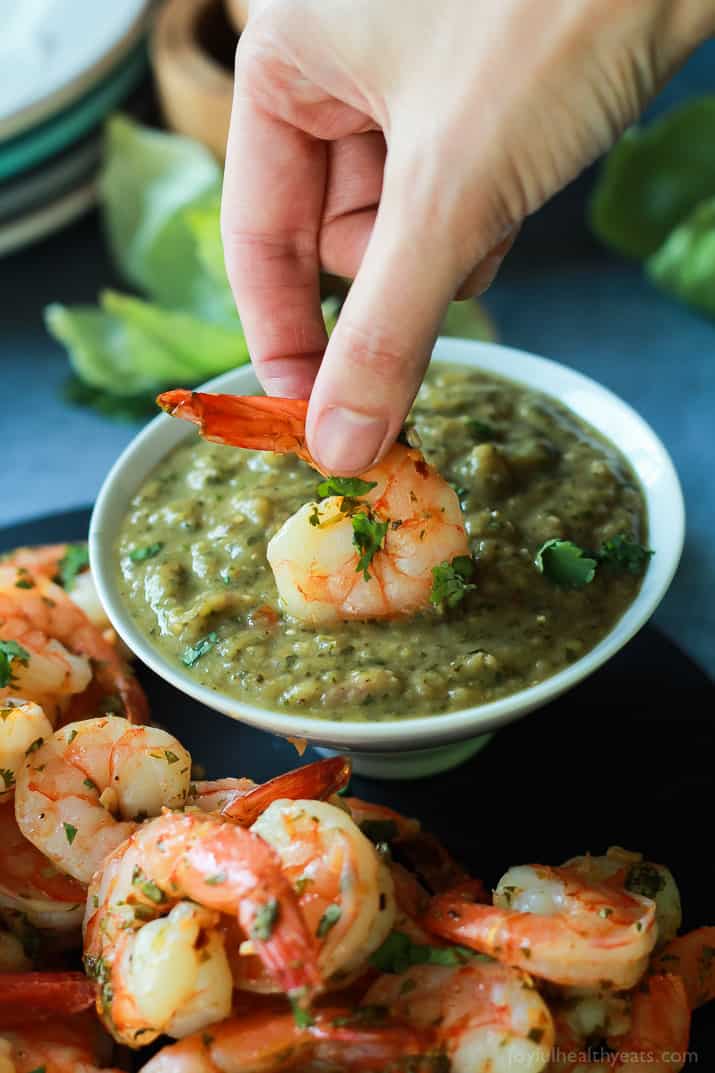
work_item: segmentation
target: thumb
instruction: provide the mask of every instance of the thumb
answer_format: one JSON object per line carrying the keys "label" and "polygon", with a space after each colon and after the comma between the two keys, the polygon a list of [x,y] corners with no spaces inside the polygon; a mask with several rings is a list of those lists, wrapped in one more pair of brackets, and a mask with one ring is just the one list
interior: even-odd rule
{"label": "thumb", "polygon": [[460,215],[444,207],[441,194],[431,176],[419,176],[422,160],[413,169],[392,167],[388,155],[381,198],[372,234],[355,280],[330,339],[311,394],[307,424],[308,447],[323,471],[346,475],[362,472],[385,452],[397,437],[424,375],[444,312],[470,267],[460,263],[453,229]]}

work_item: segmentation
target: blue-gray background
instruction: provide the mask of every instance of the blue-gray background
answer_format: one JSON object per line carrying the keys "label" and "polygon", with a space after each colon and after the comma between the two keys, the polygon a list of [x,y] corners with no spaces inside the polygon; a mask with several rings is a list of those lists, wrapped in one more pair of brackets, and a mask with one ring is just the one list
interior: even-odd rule
{"label": "blue-gray background", "polygon": [[[502,342],[549,356],[594,377],[631,403],[652,425],[672,453],[683,484],[688,515],[688,530],[683,561],[671,589],[655,618],[660,627],[715,675],[715,480],[713,476],[715,425],[715,325],[652,289],[637,266],[613,257],[596,245],[584,225],[584,204],[592,178],[591,171],[529,222],[485,302],[496,321]],[[67,405],[61,395],[68,368],[63,351],[44,333],[41,312],[49,301],[92,302],[103,286],[121,286],[104,253],[96,213],[58,235],[0,261],[0,345],[2,461],[0,525],[91,503],[110,465],[138,429],[136,424],[118,422]],[[651,114],[696,93],[715,91],[715,43],[709,41],[660,95]]]}

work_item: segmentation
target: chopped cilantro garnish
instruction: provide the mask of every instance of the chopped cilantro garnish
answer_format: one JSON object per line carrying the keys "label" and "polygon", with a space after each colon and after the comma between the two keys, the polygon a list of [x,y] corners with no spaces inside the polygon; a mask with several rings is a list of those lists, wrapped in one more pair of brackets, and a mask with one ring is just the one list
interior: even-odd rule
{"label": "chopped cilantro garnish", "polygon": [[537,569],[552,582],[564,588],[578,589],[591,582],[595,575],[597,560],[589,557],[579,546],[568,540],[552,539],[543,544],[537,553],[534,562]]}
{"label": "chopped cilantro garnish", "polygon": [[136,548],[129,552],[129,557],[132,562],[141,562],[154,557],[163,549],[163,542],[157,542],[147,546]]}
{"label": "chopped cilantro garnish", "polygon": [[31,1073],[46,1073],[46,1067],[47,1066],[44,1065],[36,1067],[34,1069],[29,1072]]}
{"label": "chopped cilantro garnish", "polygon": [[473,955],[473,951],[460,946],[436,947],[414,943],[407,934],[399,931],[393,931],[376,951],[369,957],[370,965],[385,973],[402,974],[413,965],[430,964],[451,966],[460,965]]}
{"label": "chopped cilantro garnish", "polygon": [[78,574],[85,570],[89,565],[89,555],[86,543],[68,544],[65,553],[59,564],[56,580],[65,590],[69,591],[73,588]]}
{"label": "chopped cilantro garnish", "polygon": [[40,748],[44,743],[44,738],[40,737],[32,742],[25,752],[25,756],[29,756]]}
{"label": "chopped cilantro garnish", "polygon": [[368,819],[361,822],[359,826],[362,832],[373,844],[388,843],[397,837],[398,833],[397,823],[393,820],[375,819]]}
{"label": "chopped cilantro garnish", "polygon": [[134,870],[132,876],[132,883],[139,888],[144,895],[152,902],[158,905],[166,901],[166,896],[159,886],[152,880],[147,877],[137,865]]}
{"label": "chopped cilantro garnish", "polygon": [[433,582],[430,599],[433,604],[438,605],[443,603],[450,608],[455,607],[463,598],[467,591],[473,590],[477,587],[468,581],[474,570],[474,561],[468,556],[456,556],[450,563],[446,561],[432,568]]}
{"label": "chopped cilantro garnish", "polygon": [[5,790],[8,790],[15,785],[15,775],[11,769],[4,769],[0,768],[0,776],[4,783]]}
{"label": "chopped cilantro garnish", "polygon": [[169,750],[164,750],[164,755],[169,765],[179,762],[179,758],[176,754]]}
{"label": "chopped cilantro garnish", "polygon": [[290,996],[289,1000],[296,1025],[300,1028],[309,1028],[314,1024],[314,1020],[309,1011],[303,1008],[300,1004],[300,999],[294,996]]}
{"label": "chopped cilantro garnish", "polygon": [[270,898],[257,912],[251,930],[251,937],[259,941],[266,942],[270,938],[277,920],[279,911],[279,906],[278,901],[274,898]]}
{"label": "chopped cilantro garnish", "polygon": [[204,638],[199,641],[194,645],[186,648],[182,656],[182,662],[188,667],[193,667],[199,659],[207,653],[216,643],[218,639],[217,633],[212,631]]}
{"label": "chopped cilantro garnish", "polygon": [[623,570],[635,575],[642,573],[654,552],[622,534],[620,534],[602,544],[598,557],[599,562],[606,564],[617,569]]}
{"label": "chopped cilantro garnish", "polygon": [[492,425],[477,419],[468,419],[467,426],[469,433],[477,440],[481,442],[492,440],[496,437],[496,431]]}
{"label": "chopped cilantro garnish", "polygon": [[12,671],[12,663],[15,659],[27,667],[30,657],[30,653],[15,641],[11,640],[5,641],[0,639],[0,688],[10,685],[14,678]]}
{"label": "chopped cilantro garnish", "polygon": [[357,478],[348,478],[331,476],[322,481],[317,487],[317,497],[321,499],[331,496],[340,496],[357,497],[365,495],[378,484],[374,481],[370,482]]}
{"label": "chopped cilantro garnish", "polygon": [[371,576],[368,569],[375,555],[382,546],[389,526],[389,520],[380,523],[367,512],[361,511],[352,516],[353,536],[353,543],[360,553],[356,572],[362,572],[365,580],[369,581]]}
{"label": "chopped cilantro garnish", "polygon": [[98,788],[96,784],[93,780],[89,778],[85,778],[83,781],[83,785],[89,790],[94,792],[98,792]]}
{"label": "chopped cilantro garnish", "polygon": [[324,938],[327,933],[332,929],[339,920],[341,916],[341,908],[336,904],[331,904],[326,909],[319,922],[316,932],[317,938]]}
{"label": "chopped cilantro garnish", "polygon": [[21,578],[15,583],[15,587],[27,590],[34,588],[35,583],[31,579],[27,578]]}
{"label": "chopped cilantro garnish", "polygon": [[205,881],[207,885],[214,886],[222,885],[227,881],[227,877],[225,872],[218,872],[211,876],[207,877]]}
{"label": "chopped cilantro garnish", "polygon": [[68,844],[72,845],[77,833],[77,828],[71,824],[63,821],[63,827],[66,837]]}

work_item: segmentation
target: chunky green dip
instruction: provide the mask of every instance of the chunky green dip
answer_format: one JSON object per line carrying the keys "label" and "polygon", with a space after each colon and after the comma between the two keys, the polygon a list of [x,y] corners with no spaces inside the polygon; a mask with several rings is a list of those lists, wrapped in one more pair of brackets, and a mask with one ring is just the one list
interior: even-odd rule
{"label": "chunky green dip", "polygon": [[[346,623],[316,632],[283,616],[266,554],[266,543],[290,514],[315,497],[319,476],[297,458],[218,446],[192,438],[163,459],[133,500],[117,543],[121,591],[138,626],[165,656],[186,668],[199,683],[260,706],[343,720],[386,720],[446,712],[501,698],[547,678],[591,649],[625,610],[638,591],[648,555],[640,547],[646,528],[644,501],[633,475],[620,453],[557,401],[517,384],[466,368],[434,363],[412,409],[409,436],[456,489],[462,503],[474,564],[470,584],[453,607],[445,600],[411,619]],[[603,548],[618,552],[599,557]]]}

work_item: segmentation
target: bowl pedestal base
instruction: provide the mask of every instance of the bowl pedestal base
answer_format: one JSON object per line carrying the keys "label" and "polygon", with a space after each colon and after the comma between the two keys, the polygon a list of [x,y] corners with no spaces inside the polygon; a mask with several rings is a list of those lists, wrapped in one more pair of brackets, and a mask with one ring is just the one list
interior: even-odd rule
{"label": "bowl pedestal base", "polygon": [[354,773],[359,776],[381,780],[404,780],[427,777],[444,772],[460,765],[477,753],[494,737],[492,732],[449,745],[426,749],[385,752],[364,752],[348,750],[339,751],[323,747],[316,746],[316,752],[323,756],[348,755],[352,761]]}

